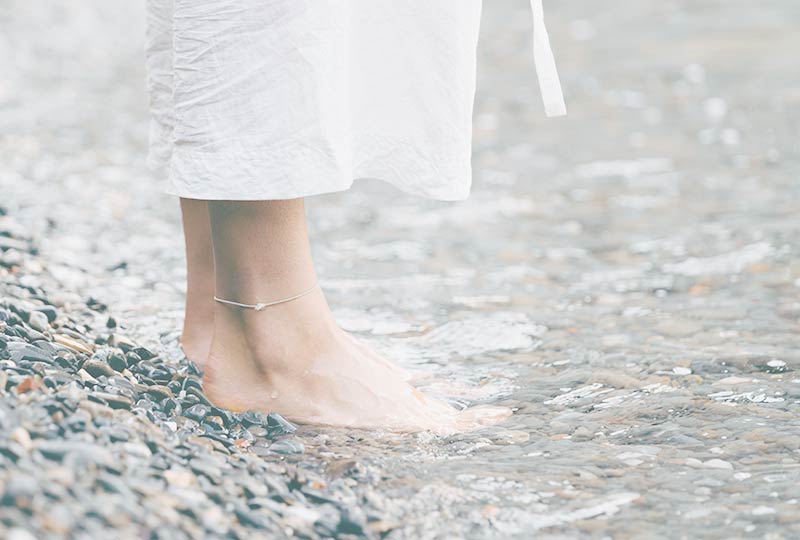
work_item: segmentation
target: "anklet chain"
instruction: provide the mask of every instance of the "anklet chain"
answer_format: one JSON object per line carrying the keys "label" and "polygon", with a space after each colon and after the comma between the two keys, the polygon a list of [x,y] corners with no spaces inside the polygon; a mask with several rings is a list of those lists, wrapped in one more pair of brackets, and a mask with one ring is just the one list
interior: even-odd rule
{"label": "anklet chain", "polygon": [[260,311],[270,306],[271,306],[287,302],[297,299],[310,293],[319,285],[319,281],[316,281],[315,284],[306,290],[292,296],[278,300],[264,303],[250,304],[246,304],[219,298],[214,295],[214,300],[221,303],[249,309],[253,309],[256,311]]}

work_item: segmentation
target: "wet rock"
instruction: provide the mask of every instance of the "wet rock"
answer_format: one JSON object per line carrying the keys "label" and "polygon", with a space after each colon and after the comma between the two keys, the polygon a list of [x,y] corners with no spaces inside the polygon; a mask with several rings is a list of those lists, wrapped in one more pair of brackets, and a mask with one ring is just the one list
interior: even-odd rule
{"label": "wet rock", "polygon": [[7,506],[14,506],[25,509],[30,508],[33,497],[40,493],[40,487],[36,479],[31,475],[18,472],[13,472],[6,481],[0,500],[0,504]]}
{"label": "wet rock", "polygon": [[239,481],[239,482],[243,489],[246,496],[250,499],[258,497],[266,497],[269,492],[268,486],[263,482],[255,478],[245,477]]}
{"label": "wet rock", "polygon": [[129,432],[121,428],[105,427],[100,430],[108,437],[111,442],[127,442],[131,436]]}
{"label": "wet rock", "polygon": [[724,460],[715,458],[705,461],[702,465],[707,468],[731,470],[733,469],[733,465],[729,462]]}
{"label": "wet rock", "polygon": [[183,410],[182,406],[179,401],[175,399],[168,398],[163,401],[162,405],[162,409],[165,414],[169,416],[177,416],[182,414]]}
{"label": "wet rock", "polygon": [[210,461],[197,458],[199,459],[194,459],[189,462],[189,467],[195,474],[204,476],[217,485],[222,479],[222,470],[216,465]]}
{"label": "wet rock", "polygon": [[69,455],[78,456],[83,460],[104,466],[111,465],[114,461],[111,452],[104,448],[93,444],[82,442],[63,440],[50,440],[43,441],[36,445],[36,449],[44,456],[49,459],[60,461]]}
{"label": "wet rock", "polygon": [[340,460],[335,460],[329,463],[326,468],[326,474],[334,478],[346,476],[360,476],[363,472],[363,467],[356,459],[338,459]]}
{"label": "wet rock", "polygon": [[267,427],[270,438],[293,433],[296,431],[296,427],[277,413],[269,413],[267,416]]}
{"label": "wet rock", "polygon": [[235,509],[235,514],[240,523],[246,527],[255,528],[261,530],[279,532],[275,522],[266,514],[256,511],[251,510],[243,505],[238,505]]}
{"label": "wet rock", "polygon": [[84,361],[82,368],[85,371],[93,377],[97,377],[104,376],[109,377],[114,375],[115,371],[108,364],[92,359]]}
{"label": "wet rock", "polygon": [[128,338],[122,335],[114,333],[108,341],[109,345],[120,348],[123,352],[127,352],[132,350],[136,347],[135,343]]}
{"label": "wet rock", "polygon": [[168,386],[160,385],[149,385],[140,389],[140,391],[144,391],[148,393],[158,400],[163,399],[171,399],[175,396],[172,391]]}
{"label": "wet rock", "polygon": [[249,410],[241,414],[240,418],[243,425],[248,426],[257,426],[268,427],[268,420],[267,415],[258,411]]}
{"label": "wet rock", "polygon": [[136,365],[140,363],[143,359],[134,351],[130,351],[125,354],[125,361],[126,365]]}
{"label": "wet rock", "polygon": [[287,438],[285,439],[281,439],[270,444],[269,449],[272,452],[285,455],[292,454],[301,454],[306,451],[303,443],[297,439],[291,439]]}
{"label": "wet rock", "polygon": [[517,430],[500,430],[490,435],[490,440],[496,444],[511,445],[518,444],[522,444],[530,440],[530,434],[526,432]]}
{"label": "wet rock", "polygon": [[27,343],[17,342],[12,342],[7,345],[8,350],[11,354],[10,359],[15,362],[19,362],[23,360],[42,361],[40,362],[52,363],[53,361],[52,357],[53,355],[39,347]]}
{"label": "wet rock", "polygon": [[340,521],[337,528],[338,533],[349,534],[360,536],[365,535],[367,531],[366,517],[364,513],[360,508],[353,506],[347,506],[342,511]]}
{"label": "wet rock", "polygon": [[115,353],[109,356],[108,361],[109,366],[114,370],[120,372],[124,370],[128,367],[128,362],[125,356],[119,353]]}
{"label": "wet rock", "polygon": [[[51,323],[55,321],[58,315],[57,309],[52,306],[44,305],[46,306],[37,306],[35,309],[36,312],[44,314],[47,319],[48,323]],[[44,329],[39,331],[45,331]]]}
{"label": "wet rock", "polygon": [[107,405],[113,409],[123,409],[130,410],[133,404],[133,399],[120,395],[103,392],[93,392],[89,394],[88,398],[102,404]]}
{"label": "wet rock", "polygon": [[261,426],[251,425],[248,429],[249,434],[254,437],[259,438],[267,438],[270,436],[269,432],[267,428]]}
{"label": "wet rock", "polygon": [[40,332],[44,333],[49,331],[50,327],[48,318],[46,314],[39,311],[32,311],[29,316],[28,324],[34,329]]}
{"label": "wet rock", "polygon": [[144,347],[136,347],[131,351],[134,353],[142,360],[149,360],[154,358],[157,356],[153,352],[148,349]]}
{"label": "wet rock", "polygon": [[10,460],[15,463],[19,460],[27,455],[26,449],[18,443],[11,441],[0,441],[0,455]]}
{"label": "wet rock", "polygon": [[202,422],[205,417],[211,412],[211,408],[205,405],[201,404],[196,404],[187,409],[182,415],[188,418],[194,420],[198,422]]}

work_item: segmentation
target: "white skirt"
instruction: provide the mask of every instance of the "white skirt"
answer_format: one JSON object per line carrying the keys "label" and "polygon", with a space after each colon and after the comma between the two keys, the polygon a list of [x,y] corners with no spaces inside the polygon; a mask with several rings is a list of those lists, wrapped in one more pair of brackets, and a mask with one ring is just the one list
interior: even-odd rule
{"label": "white skirt", "polygon": [[[152,118],[149,163],[155,169],[165,171],[169,180],[166,192],[187,198],[211,200],[268,200],[296,198],[348,189],[356,178],[384,179],[405,192],[440,200],[461,200],[470,195],[472,120],[476,75],[476,56],[482,0],[148,0],[147,71]],[[548,117],[566,113],[544,23],[540,0],[532,0],[534,19],[534,53]]]}

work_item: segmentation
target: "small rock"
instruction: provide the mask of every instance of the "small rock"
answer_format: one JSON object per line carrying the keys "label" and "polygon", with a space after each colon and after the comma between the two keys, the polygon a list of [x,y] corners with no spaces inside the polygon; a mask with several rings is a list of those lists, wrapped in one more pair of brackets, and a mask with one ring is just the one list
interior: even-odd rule
{"label": "small rock", "polygon": [[183,413],[184,417],[194,420],[198,422],[202,422],[205,417],[209,414],[211,410],[208,406],[201,404],[197,404],[192,406]]}
{"label": "small rock", "polygon": [[54,322],[58,315],[57,310],[52,306],[46,305],[44,306],[39,306],[35,308],[35,311],[41,313],[45,315],[49,323]]}
{"label": "small rock", "polygon": [[5,484],[0,501],[4,504],[9,506],[28,507],[31,499],[40,491],[38,483],[34,477],[28,474],[24,474],[19,472],[12,472]]}
{"label": "small rock", "polygon": [[21,382],[17,386],[17,393],[20,394],[28,392],[38,390],[41,386],[41,381],[38,377],[27,377]]}
{"label": "small rock", "polygon": [[39,361],[48,363],[52,363],[52,355],[50,354],[42,348],[26,343],[18,342],[11,342],[6,346],[11,354],[10,359],[15,362],[19,362],[23,360]]}
{"label": "small rock", "polygon": [[125,396],[103,392],[93,392],[87,397],[90,399],[99,403],[107,405],[114,409],[123,409],[130,410],[133,404],[133,400]]}
{"label": "small rock", "polygon": [[235,510],[235,514],[240,523],[245,526],[261,529],[277,531],[277,526],[270,518],[267,514],[251,510],[242,505],[238,505]]}
{"label": "small rock", "polygon": [[144,347],[137,347],[132,350],[137,356],[143,360],[149,360],[156,357],[156,355],[148,349]]}
{"label": "small rock", "polygon": [[32,311],[29,316],[28,324],[33,328],[38,331],[43,333],[49,331],[50,327],[49,322],[47,315],[39,311]]}
{"label": "small rock", "polygon": [[54,341],[68,348],[81,353],[88,354],[92,354],[92,350],[86,344],[71,337],[62,334],[58,334],[54,336]]}
{"label": "small rock", "polygon": [[134,349],[136,346],[131,340],[124,336],[117,334],[113,334],[109,340],[109,344],[116,347],[120,348],[123,352],[127,352]]}
{"label": "small rock", "polygon": [[82,369],[94,377],[105,376],[109,377],[114,375],[115,371],[107,364],[93,359],[90,359],[83,363]]}
{"label": "small rock", "polygon": [[326,468],[326,474],[334,478],[353,475],[363,468],[357,460],[353,459],[340,459],[330,462]]}
{"label": "small rock", "polygon": [[271,413],[267,415],[267,426],[270,438],[282,435],[294,433],[297,428],[290,422],[277,413]]}
{"label": "small rock", "polygon": [[530,434],[524,431],[514,430],[499,430],[489,436],[490,440],[496,444],[509,445],[522,444],[530,440]]}
{"label": "small rock", "polygon": [[703,466],[709,468],[723,469],[732,470],[734,466],[729,462],[721,459],[715,458],[703,462]]}
{"label": "small rock", "polygon": [[205,476],[215,484],[219,483],[222,477],[222,473],[221,469],[208,460],[196,458],[190,461],[189,466],[195,474],[201,474]]}
{"label": "small rock", "polygon": [[241,419],[242,423],[246,426],[268,426],[268,416],[258,411],[248,410],[241,415]]}
{"label": "small rock", "polygon": [[6,442],[0,441],[0,455],[5,457],[9,459],[15,463],[28,454],[26,450],[19,444],[12,441]]}
{"label": "small rock", "polygon": [[17,527],[15,527],[8,530],[7,535],[7,540],[38,540],[32,533],[25,529]]}
{"label": "small rock", "polygon": [[148,385],[144,390],[157,399],[170,399],[174,397],[172,390],[168,386],[162,385]]}
{"label": "small rock", "polygon": [[121,372],[128,367],[128,363],[125,356],[119,353],[113,353],[108,359],[108,363],[110,367],[116,371]]}
{"label": "small rock", "polygon": [[29,433],[24,427],[20,426],[12,431],[10,435],[10,439],[18,444],[26,450],[30,450],[32,446],[32,441]]}
{"label": "small rock", "polygon": [[187,469],[179,467],[174,467],[163,472],[164,477],[170,485],[183,488],[191,487],[196,484],[196,475]]}
{"label": "small rock", "polygon": [[282,439],[277,441],[276,441],[269,446],[269,450],[275,453],[286,455],[291,454],[300,454],[306,451],[302,442],[298,440],[286,439]]}
{"label": "small rock", "polygon": [[338,532],[346,534],[351,534],[359,536],[363,536],[367,527],[367,522],[366,517],[362,509],[358,507],[345,507],[342,511],[340,521],[338,525]]}
{"label": "small rock", "polygon": [[249,477],[244,477],[240,482],[243,488],[244,492],[248,499],[251,499],[257,497],[266,497],[269,492],[267,485],[257,479]]}
{"label": "small rock", "polygon": [[762,515],[766,515],[775,514],[776,512],[775,508],[764,506],[757,506],[751,510],[751,514],[759,516]]}
{"label": "small rock", "polygon": [[114,460],[110,451],[100,446],[84,442],[64,440],[47,440],[39,443],[36,447],[40,453],[49,459],[58,461],[63,459],[69,455],[77,455],[88,461],[96,463],[100,465],[109,465],[113,464]]}

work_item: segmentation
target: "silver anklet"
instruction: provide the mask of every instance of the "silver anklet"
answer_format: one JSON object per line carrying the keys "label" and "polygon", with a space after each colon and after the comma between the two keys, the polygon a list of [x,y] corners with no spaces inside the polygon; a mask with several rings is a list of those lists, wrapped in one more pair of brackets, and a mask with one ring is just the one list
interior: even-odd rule
{"label": "silver anklet", "polygon": [[316,281],[315,284],[306,290],[292,296],[282,299],[265,303],[250,304],[246,304],[219,298],[215,295],[214,300],[218,302],[244,308],[253,309],[256,311],[260,311],[268,307],[297,299],[310,293],[319,285],[319,281]]}

